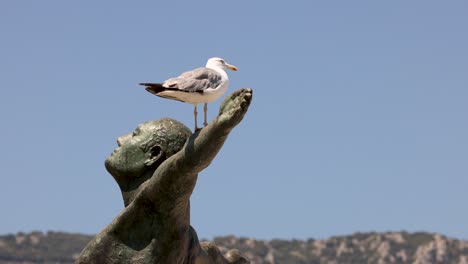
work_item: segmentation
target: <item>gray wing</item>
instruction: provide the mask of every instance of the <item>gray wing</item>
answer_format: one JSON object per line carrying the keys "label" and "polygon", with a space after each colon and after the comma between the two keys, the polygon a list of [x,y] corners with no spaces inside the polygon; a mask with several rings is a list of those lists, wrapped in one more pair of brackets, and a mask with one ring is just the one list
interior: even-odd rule
{"label": "gray wing", "polygon": [[172,88],[187,92],[198,92],[203,93],[206,89],[211,88],[216,88],[220,84],[222,79],[220,74],[214,70],[205,67],[201,67],[193,70],[182,73],[179,77],[169,79],[164,82],[162,86],[168,88]]}

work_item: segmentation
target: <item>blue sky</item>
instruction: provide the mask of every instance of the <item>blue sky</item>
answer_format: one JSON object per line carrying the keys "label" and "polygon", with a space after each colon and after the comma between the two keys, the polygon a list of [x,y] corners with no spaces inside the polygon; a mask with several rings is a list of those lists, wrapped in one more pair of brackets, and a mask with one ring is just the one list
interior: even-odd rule
{"label": "blue sky", "polygon": [[[94,234],[104,227],[121,211],[123,205],[118,187],[102,164],[116,146],[116,138],[148,120],[172,117],[193,128],[192,105],[156,98],[135,84],[139,82],[160,81],[204,64],[208,58],[218,56],[239,67],[240,71],[230,73],[230,93],[241,86],[254,88],[254,100],[243,122],[235,129],[210,167],[201,173],[192,200],[192,223],[201,238],[232,234],[263,239],[317,238],[371,231],[430,231],[468,240],[468,102],[468,5],[466,1],[282,1],[276,3],[255,1],[83,1],[46,1],[1,1],[0,6],[0,117],[3,140],[0,155],[1,178],[0,193],[1,207],[0,234],[36,230],[56,230]],[[219,105],[218,101],[209,106],[209,119],[214,118]]]}

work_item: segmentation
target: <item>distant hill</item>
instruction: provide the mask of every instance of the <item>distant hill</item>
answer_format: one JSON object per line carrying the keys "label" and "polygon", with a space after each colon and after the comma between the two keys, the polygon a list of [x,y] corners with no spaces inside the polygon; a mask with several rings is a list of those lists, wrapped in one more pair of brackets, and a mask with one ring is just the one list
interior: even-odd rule
{"label": "distant hill", "polygon": [[[241,250],[254,264],[294,264],[327,263],[410,263],[418,264],[429,263],[451,263],[468,264],[468,241],[452,239],[437,234],[421,233],[391,232],[393,233],[358,233],[347,236],[334,237],[324,240],[277,240],[265,241],[246,238],[239,238],[232,236],[218,237],[213,240],[224,251],[234,248]],[[52,263],[57,264],[72,263],[92,236],[59,232],[51,232],[45,233],[33,232],[28,234],[22,233],[0,236],[0,264],[17,264]]]}

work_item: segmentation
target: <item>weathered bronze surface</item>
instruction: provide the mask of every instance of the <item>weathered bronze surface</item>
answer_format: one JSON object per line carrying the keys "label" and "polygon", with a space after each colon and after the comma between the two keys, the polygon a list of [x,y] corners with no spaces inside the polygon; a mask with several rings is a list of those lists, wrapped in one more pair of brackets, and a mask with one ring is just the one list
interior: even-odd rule
{"label": "weathered bronze surface", "polygon": [[249,263],[238,250],[231,250],[223,256],[216,245],[210,242],[200,243],[196,233],[190,224],[190,204],[189,200],[197,180],[198,173],[208,166],[221,148],[230,132],[243,118],[249,107],[252,96],[252,89],[239,89],[229,96],[222,102],[218,117],[204,128],[192,134],[187,127],[175,120],[165,119],[143,123],[132,133],[119,137],[117,141],[119,146],[105,162],[106,168],[117,182],[122,192],[125,207],[121,213],[84,248],[76,263],[142,263],[183,264],[187,263],[206,264]]}

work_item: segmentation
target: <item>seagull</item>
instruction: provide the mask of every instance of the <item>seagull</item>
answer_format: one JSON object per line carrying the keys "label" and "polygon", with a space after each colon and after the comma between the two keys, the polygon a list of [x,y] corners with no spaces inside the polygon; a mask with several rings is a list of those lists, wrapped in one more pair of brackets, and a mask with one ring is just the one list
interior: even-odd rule
{"label": "seagull", "polygon": [[226,91],[229,85],[229,81],[227,73],[224,71],[227,69],[237,71],[237,67],[229,64],[222,58],[215,57],[208,59],[205,67],[202,67],[189,71],[183,73],[177,77],[168,79],[162,83],[140,83],[140,85],[146,86],[146,90],[151,93],[160,97],[179,101],[192,104],[194,107],[195,131],[200,130],[197,126],[197,105],[203,103],[204,103],[204,126],[207,126],[207,104],[216,100]]}

